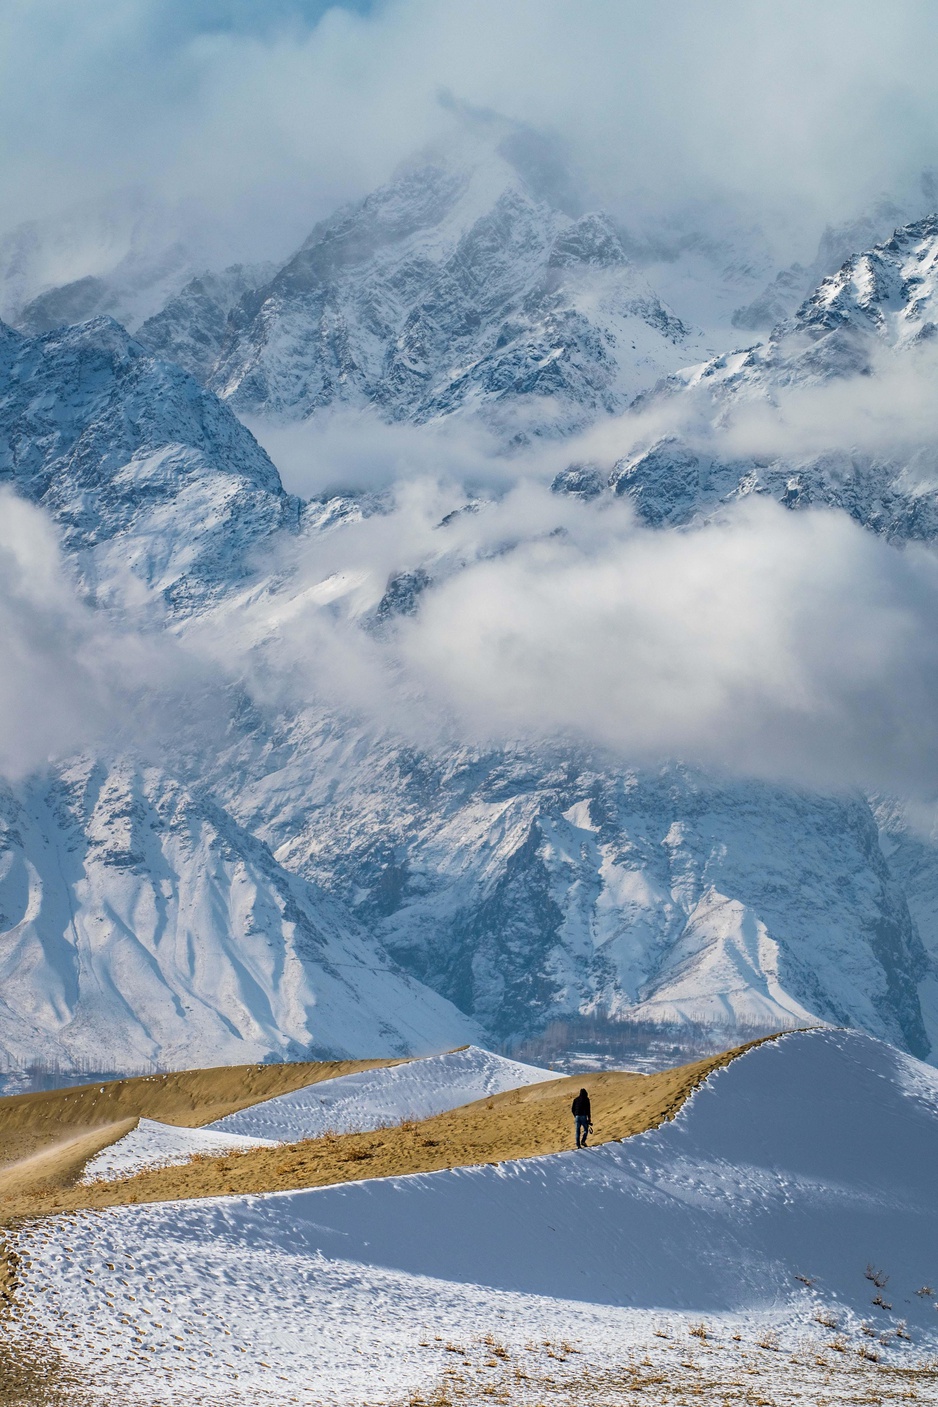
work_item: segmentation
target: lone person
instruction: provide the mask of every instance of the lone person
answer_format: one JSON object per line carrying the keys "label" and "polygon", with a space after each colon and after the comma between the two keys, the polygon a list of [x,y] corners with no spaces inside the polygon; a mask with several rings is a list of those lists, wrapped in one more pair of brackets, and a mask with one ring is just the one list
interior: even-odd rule
{"label": "lone person", "polygon": [[587,1147],[587,1135],[591,1130],[591,1109],[589,1097],[585,1088],[581,1088],[580,1092],[574,1099],[572,1105],[572,1113],[575,1119],[576,1133],[576,1148]]}

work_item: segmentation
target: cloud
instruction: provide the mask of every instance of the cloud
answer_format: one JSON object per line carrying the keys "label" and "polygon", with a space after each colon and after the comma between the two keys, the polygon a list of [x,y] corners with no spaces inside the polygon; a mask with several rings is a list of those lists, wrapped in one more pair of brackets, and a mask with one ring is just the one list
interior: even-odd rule
{"label": "cloud", "polygon": [[218,684],[194,658],[168,637],[124,629],[81,602],[64,564],[55,533],[45,513],[3,488],[0,492],[0,632],[4,654],[0,683],[0,776],[16,780],[54,760],[88,747],[105,756],[127,747],[144,756],[162,755],[212,728],[225,713]]}
{"label": "cloud", "polygon": [[6,220],[12,223],[77,197],[136,182],[169,198],[198,197],[239,233],[249,258],[331,210],[339,200],[363,193],[422,142],[438,138],[450,120],[437,102],[440,90],[562,135],[597,199],[623,215],[743,197],[772,242],[795,207],[815,221],[838,216],[934,162],[938,141],[938,96],[932,79],[938,14],[928,0],[896,0],[888,9],[869,0],[780,0],[770,8],[736,0],[650,6],[642,0],[513,0],[390,0],[372,7],[217,0],[186,6],[175,0],[105,0],[79,7],[70,0],[7,0],[0,17],[0,144],[5,173]]}
{"label": "cloud", "polygon": [[518,478],[518,466],[503,459],[502,447],[481,423],[455,418],[424,426],[402,423],[388,424],[368,410],[338,408],[302,421],[280,423],[264,418],[244,417],[245,422],[276,464],[286,490],[307,499],[342,492],[380,492],[399,482],[436,475],[444,476],[468,490],[504,489]]}
{"label": "cloud", "polygon": [[[892,548],[835,510],[789,512],[765,499],[738,502],[720,521],[678,532],[641,528],[623,501],[587,504],[550,494],[541,483],[523,479],[499,500],[451,516],[461,497],[454,483],[417,479],[395,489],[392,509],[349,521],[294,547],[295,555],[273,589],[199,624],[190,644],[241,678],[260,705],[277,710],[331,709],[426,748],[568,745],[595,748],[617,766],[651,765],[675,758],[709,769],[825,790],[861,786],[923,796],[938,790],[938,557],[927,548]],[[379,625],[376,610],[389,580],[424,567],[408,612]]]}
{"label": "cloud", "polygon": [[[682,531],[653,531],[638,524],[624,500],[584,502],[556,494],[525,472],[496,496],[469,500],[459,479],[416,473],[396,480],[366,514],[353,512],[299,538],[283,539],[272,559],[259,563],[256,583],[189,621],[177,640],[157,630],[135,630],[115,613],[89,608],[78,598],[46,515],[6,491],[0,497],[0,624],[5,644],[5,668],[0,680],[0,774],[14,779],[82,748],[108,756],[125,749],[178,768],[197,738],[203,756],[223,731],[231,697],[243,689],[270,714],[329,710],[425,748],[568,745],[591,747],[620,767],[677,759],[709,769],[823,789],[862,786],[927,798],[938,790],[938,556],[928,548],[890,546],[835,510],[790,512],[767,500],[743,500],[712,522]],[[405,612],[382,616],[378,605],[392,581],[403,582]]]}
{"label": "cloud", "polygon": [[420,685],[479,739],[571,738],[609,749],[622,761],[656,761],[671,757],[732,772],[822,787],[864,784],[911,791],[938,785],[938,630],[938,560],[931,551],[890,548],[836,511],[789,513],[769,501],[748,501],[719,523],[680,533],[634,529],[614,534],[605,545],[551,537],[465,571],[428,595],[419,617],[406,625],[401,645]]}
{"label": "cloud", "polygon": [[917,347],[874,350],[869,374],[774,390],[773,401],[745,401],[734,407],[726,423],[716,429],[716,438],[727,454],[755,458],[816,455],[835,450],[850,449],[874,456],[905,457],[923,447],[938,445],[938,407],[934,393],[938,370],[938,347],[929,341]]}

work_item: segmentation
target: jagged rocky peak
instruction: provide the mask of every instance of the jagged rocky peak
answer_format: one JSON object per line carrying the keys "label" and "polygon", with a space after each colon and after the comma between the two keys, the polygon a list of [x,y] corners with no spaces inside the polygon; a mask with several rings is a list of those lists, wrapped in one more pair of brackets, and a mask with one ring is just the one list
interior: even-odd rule
{"label": "jagged rocky peak", "polygon": [[885,347],[900,351],[932,338],[938,317],[938,215],[931,215],[898,228],[888,239],[853,255],[837,271],[822,280],[791,317],[778,323],[766,343],[714,359],[681,373],[674,386],[706,387],[715,395],[770,394],[773,387],[809,383],[869,372],[876,354]]}
{"label": "jagged rocky peak", "polygon": [[932,338],[938,330],[938,213],[895,230],[891,238],[848,260],[837,273],[826,279],[800,309],[794,320],[796,327],[822,332],[851,326],[872,334],[892,347]]}
{"label": "jagged rocky peak", "polygon": [[[675,429],[651,442],[640,441],[613,464],[599,467],[604,487],[632,499],[641,518],[652,525],[679,525],[708,516],[721,504],[750,493],[768,494],[790,509],[821,505],[843,508],[860,523],[893,540],[938,539],[938,500],[934,492],[934,446],[926,439],[873,454],[851,444],[847,427],[842,445],[832,443],[822,451],[740,457],[721,434],[752,401],[778,404],[789,392],[859,376],[866,378],[916,355],[936,337],[938,323],[938,214],[907,224],[871,249],[854,254],[837,272],[825,278],[791,317],[778,324],[767,341],[682,370],[640,401],[643,409],[672,402]],[[555,478],[557,492],[581,492],[570,473]],[[695,427],[691,436],[680,428],[689,418]]]}
{"label": "jagged rocky peak", "polygon": [[205,272],[192,279],[155,314],[144,321],[137,334],[140,341],[156,354],[176,362],[203,383],[212,373],[224,336],[229,315],[244,294],[266,282],[276,270],[274,264],[239,264],[230,266],[219,273]]}
{"label": "jagged rocky peak", "polygon": [[868,249],[888,239],[894,230],[919,220],[938,209],[938,171],[926,170],[921,175],[916,187],[897,198],[884,197],[875,202],[868,212],[837,225],[828,225],[822,233],[814,259],[806,264],[795,263],[779,272],[751,303],[735,310],[731,321],[736,328],[764,332],[790,317],[823,279],[833,275],[860,250]]}
{"label": "jagged rocky peak", "polygon": [[0,476],[50,512],[60,527],[65,547],[77,553],[87,588],[95,593],[130,563],[135,574],[172,604],[214,593],[246,571],[247,552],[256,542],[296,516],[297,506],[284,492],[277,471],[251,434],[222,403],[176,365],[157,359],[112,319],[103,318],[31,339],[6,328],[0,341]]}
{"label": "jagged rocky peak", "polygon": [[293,258],[262,287],[245,295],[231,313],[211,385],[240,411],[296,419],[336,404],[367,405],[388,419],[427,420],[455,412],[487,414],[494,424],[528,422],[521,433],[561,432],[584,425],[600,413],[618,410],[640,389],[699,355],[701,341],[658,297],[628,257],[622,234],[609,216],[579,209],[547,159],[533,159],[534,137],[497,123],[494,128],[423,155],[403,167],[389,184],[319,224]]}

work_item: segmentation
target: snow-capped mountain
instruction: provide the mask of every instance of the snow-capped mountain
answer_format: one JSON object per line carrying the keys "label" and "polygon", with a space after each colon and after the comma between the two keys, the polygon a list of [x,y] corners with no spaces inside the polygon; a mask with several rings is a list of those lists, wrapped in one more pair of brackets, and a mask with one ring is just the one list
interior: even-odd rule
{"label": "snow-capped mountain", "polygon": [[138,337],[153,353],[176,363],[204,383],[211,377],[226,331],[229,315],[244,296],[268,281],[277,272],[274,264],[249,265],[235,264],[218,273],[206,272],[191,280],[159,310],[141,324]]}
{"label": "snow-capped mountain", "polygon": [[223,758],[215,783],[245,828],[261,836],[282,863],[341,896],[406,969],[452,1000],[500,1040],[518,1040],[554,1022],[646,1021],[747,1031],[824,1021],[860,1026],[925,1056],[928,1046],[917,988],[931,969],[902,890],[880,850],[876,823],[864,799],[836,800],[745,782],[720,785],[676,766],[658,773],[619,769],[607,758],[580,757],[572,750],[477,753],[453,750],[421,751],[309,712],[275,735],[261,754],[250,741]]}
{"label": "snow-capped mountain", "polygon": [[[711,1024],[726,1041],[736,1032],[822,1020],[860,1026],[924,1056],[938,1036],[938,924],[928,855],[912,860],[900,819],[882,845],[870,804],[747,783],[719,783],[675,765],[648,773],[562,745],[488,751],[413,739],[273,686],[255,691],[205,752],[135,774],[129,763],[73,763],[10,800],[33,848],[60,823],[41,787],[82,796],[69,803],[63,885],[30,888],[24,876],[43,871],[23,839],[10,839],[10,932],[24,933],[38,1004],[28,1024],[9,1014],[9,1059],[80,1058],[109,1004],[123,1012],[115,1039],[141,1060],[195,1061],[229,1021],[226,1052],[349,1049],[343,1029],[371,1051],[379,1007],[389,1025],[382,1049],[456,1044],[468,1029],[512,1043],[554,1022]],[[110,614],[127,610],[129,581],[194,649],[250,616],[250,651],[277,642],[297,610],[349,611],[349,626],[388,639],[443,577],[486,552],[511,553],[514,541],[487,542],[478,500],[440,522],[431,555],[419,544],[389,578],[365,583],[341,567],[341,525],[388,513],[387,499],[344,496],[304,505],[284,492],[276,470],[231,407],[300,418],[343,402],[416,423],[481,408],[514,434],[582,427],[664,371],[673,373],[640,407],[697,405],[697,421],[716,430],[743,405],[767,402],[789,387],[822,385],[927,349],[933,310],[937,226],[924,220],[846,264],[762,345],[673,374],[696,347],[634,271],[611,221],[565,208],[503,158],[493,166],[415,166],[373,197],[327,221],[258,294],[242,295],[227,317],[217,380],[228,404],[164,357],[178,353],[202,376],[238,281],[200,281],[147,327],[159,357],[108,319],[31,338],[4,328],[0,345],[0,463],[9,481],[53,516],[84,592]],[[792,508],[815,500],[844,506],[869,528],[897,537],[934,536],[934,490],[920,483],[914,494],[878,460],[742,463],[671,434],[605,466],[578,466],[557,477],[558,492],[630,494],[645,521],[667,527],[691,521],[743,492],[771,492]],[[96,840],[103,827],[124,834],[129,794],[148,817],[132,862]],[[77,955],[100,934],[101,999],[74,987]],[[289,544],[325,554],[323,578],[295,575]],[[351,987],[316,987],[346,949],[357,955]],[[460,551],[446,548],[446,523],[460,522]],[[258,974],[256,1002],[246,996],[242,971]],[[380,987],[366,986],[368,963],[381,969]],[[360,1000],[361,1025],[345,1015]]]}
{"label": "snow-capped mountain", "polygon": [[915,221],[938,207],[938,173],[930,169],[921,175],[919,191],[909,193],[901,202],[885,198],[877,202],[869,212],[839,225],[829,226],[823,232],[814,259],[807,265],[796,263],[778,272],[752,302],[735,310],[732,319],[733,326],[752,331],[767,331],[794,314],[800,305],[824,279],[834,274],[860,250],[868,249],[887,239],[895,229]]}
{"label": "snow-capped mountain", "polygon": [[389,419],[425,420],[479,408],[508,432],[568,431],[625,405],[637,392],[701,354],[702,337],[665,306],[627,254],[621,230],[602,212],[571,213],[568,202],[539,185],[527,168],[500,152],[431,156],[401,171],[393,182],[317,226],[302,247],[270,280],[239,300],[220,336],[218,319],[203,319],[204,296],[197,286],[182,295],[141,334],[159,333],[153,345],[181,360],[191,356],[192,322],[198,320],[202,365],[207,364],[211,330],[219,353],[209,384],[240,412],[298,419],[333,405],[370,406]]}
{"label": "snow-capped mountain", "polygon": [[735,453],[728,432],[752,407],[784,405],[784,396],[853,380],[871,394],[878,377],[927,373],[938,319],[938,218],[934,215],[896,230],[888,240],[852,257],[834,274],[826,278],[791,318],[779,324],[765,343],[726,354],[680,372],[641,400],[644,410],[676,397],[687,403],[675,405],[675,423],[689,426],[637,444],[612,466],[575,466],[557,477],[556,490],[589,496],[608,490],[630,498],[643,520],[653,525],[680,525],[713,512],[719,505],[752,493],[767,494],[790,507],[821,505],[842,508],[857,521],[892,540],[933,540],[938,534],[934,447],[911,429],[905,444],[899,441],[905,427],[898,425],[895,445],[873,452],[860,443],[851,447],[849,428],[822,453],[797,448],[757,455]]}
{"label": "snow-capped mountain", "polygon": [[[313,1050],[432,1050],[473,1038],[478,1029],[440,997],[401,973],[340,903],[286,872],[211,799],[198,799],[166,769],[83,759],[6,793],[2,857],[3,1001],[0,1010],[0,1061],[10,1068],[36,1061],[97,1069],[279,1058]],[[152,357],[112,320],[102,319],[31,340],[0,325],[0,472],[18,491],[50,512],[84,591],[107,617],[142,616],[152,631],[165,615],[184,617],[251,574],[251,553],[278,532],[295,530],[299,512],[265,453],[225,406],[178,367]]]}
{"label": "snow-capped mountain", "polygon": [[0,478],[48,510],[61,530],[65,547],[76,556],[86,588],[96,594],[127,570],[170,606],[221,587],[244,574],[247,552],[277,529],[297,519],[299,505],[285,494],[274,466],[254,439],[229,410],[178,367],[151,355],[112,319],[104,318],[30,339],[0,324]]}

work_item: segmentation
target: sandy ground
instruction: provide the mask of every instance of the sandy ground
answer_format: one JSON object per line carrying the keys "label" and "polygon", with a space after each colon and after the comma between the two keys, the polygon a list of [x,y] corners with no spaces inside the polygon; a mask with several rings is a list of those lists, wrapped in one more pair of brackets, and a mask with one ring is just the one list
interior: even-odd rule
{"label": "sandy ground", "polygon": [[0,1099],[0,1169],[79,1134],[90,1134],[126,1120],[145,1117],[184,1127],[200,1127],[260,1101],[310,1085],[361,1071],[401,1064],[395,1060],[361,1060],[219,1067],[132,1078]]}
{"label": "sandy ground", "polygon": [[938,1366],[929,1362],[902,1367],[876,1362],[873,1352],[865,1359],[853,1348],[830,1351],[829,1345],[805,1340],[795,1348],[781,1345],[771,1329],[740,1347],[738,1335],[704,1323],[684,1324],[665,1317],[647,1345],[637,1345],[625,1361],[612,1364],[594,1360],[569,1340],[533,1340],[522,1348],[505,1345],[494,1333],[471,1345],[457,1342],[441,1344],[440,1360],[449,1359],[433,1388],[402,1399],[393,1407],[478,1407],[496,1403],[524,1407],[619,1407],[631,1401],[670,1407],[689,1407],[702,1402],[727,1407],[843,1407],[847,1404],[931,1403],[938,1399]]}
{"label": "sandy ground", "polygon": [[[74,1185],[87,1158],[132,1126],[113,1124],[46,1150],[0,1173],[0,1223],[58,1212],[223,1195],[288,1190],[552,1154],[571,1146],[573,1125],[569,1107],[585,1078],[573,1076],[502,1093],[420,1122],[404,1122],[374,1132],[330,1136],[222,1157],[197,1156],[185,1165],[147,1171],[126,1179]],[[595,1144],[620,1139],[657,1126],[672,1117],[705,1077],[748,1049],[750,1045],[651,1076],[616,1072],[592,1073],[588,1079],[593,1111]],[[167,1091],[162,1108],[173,1108],[177,1122],[204,1123],[199,1097],[214,1110],[219,1099],[248,1098],[251,1076],[261,1076],[269,1067],[249,1067],[250,1075],[231,1070],[227,1084],[216,1070],[174,1077],[182,1087],[174,1100]],[[119,1092],[110,1099],[105,1085],[84,1116],[100,1108],[125,1109],[132,1094]],[[30,1135],[28,1108],[20,1113],[24,1135]],[[323,1067],[277,1067],[286,1072]]]}
{"label": "sandy ground", "polygon": [[45,1196],[74,1186],[89,1159],[130,1132],[141,1116],[188,1128],[196,1128],[256,1103],[319,1082],[362,1071],[401,1063],[387,1060],[362,1060],[212,1068],[133,1078],[0,1099],[0,1223],[19,1213],[21,1198],[40,1189]]}
{"label": "sandy ground", "polygon": [[[120,1402],[121,1407],[287,1407],[458,1407],[495,1402],[521,1407],[620,1407],[629,1401],[687,1407],[701,1401],[752,1407],[824,1407],[851,1403],[929,1403],[938,1400],[935,1338],[905,1314],[920,1260],[934,1248],[934,1218],[915,1219],[923,1185],[930,1197],[936,1077],[914,1083],[914,1063],[883,1048],[854,1050],[859,1038],[831,1035],[819,1053],[785,1040],[722,1072],[688,1106],[685,1094],[733,1054],[655,1076],[589,1076],[599,1143],[659,1123],[658,1132],[586,1153],[486,1167],[524,1144],[529,1155],[571,1145],[569,1103],[580,1076],[509,1092],[417,1124],[270,1150],[284,1162],[318,1150],[333,1186],[279,1196],[189,1200],[25,1219],[7,1234],[20,1259],[6,1261],[13,1302],[8,1365],[0,1348],[0,1407]],[[572,1206],[596,1234],[577,1243],[590,1283],[572,1298],[553,1298],[565,1284],[576,1292],[582,1265],[553,1249],[550,1235]],[[375,1182],[385,1163],[445,1154],[452,1173]],[[665,1308],[657,1266],[667,1251],[675,1284],[700,1281],[683,1308]],[[723,1308],[714,1281],[735,1237],[740,1285]],[[863,1265],[872,1254],[890,1273],[890,1304],[879,1310]],[[245,1155],[165,1170],[194,1176],[250,1166]],[[860,1289],[857,1298],[827,1253],[831,1239]],[[409,1229],[428,1219],[436,1229],[421,1254]],[[862,1171],[857,1185],[840,1178],[840,1160]],[[850,1234],[827,1224],[850,1205]],[[914,1301],[919,1321],[933,1317],[932,1301]],[[630,1308],[632,1280],[646,1297]],[[473,1167],[453,1160],[474,1151]]]}

